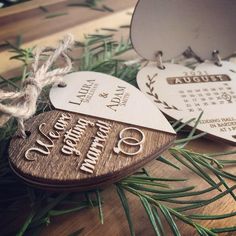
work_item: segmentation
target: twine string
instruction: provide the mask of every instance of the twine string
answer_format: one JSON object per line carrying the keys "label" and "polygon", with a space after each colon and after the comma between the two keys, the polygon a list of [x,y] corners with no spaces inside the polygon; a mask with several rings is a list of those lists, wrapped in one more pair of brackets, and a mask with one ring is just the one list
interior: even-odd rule
{"label": "twine string", "polygon": [[[25,120],[30,118],[31,116],[35,114],[37,107],[37,101],[43,88],[50,85],[57,85],[61,83],[63,76],[70,72],[72,68],[72,64],[71,60],[67,54],[66,54],[68,50],[73,46],[74,42],[73,36],[69,34],[64,37],[64,39],[60,41],[56,49],[50,48],[46,48],[38,47],[34,50],[33,57],[32,70],[29,77],[24,80],[23,82],[21,91],[17,92],[8,92],[0,89],[0,112],[5,115],[16,118],[18,123],[18,127],[22,137],[26,137],[24,122]],[[67,65],[62,68],[57,68],[49,71],[53,64],[61,55]],[[47,53],[51,53],[50,54],[46,61],[40,66],[40,58]],[[6,100],[10,100],[11,104],[4,104],[1,102]]]}

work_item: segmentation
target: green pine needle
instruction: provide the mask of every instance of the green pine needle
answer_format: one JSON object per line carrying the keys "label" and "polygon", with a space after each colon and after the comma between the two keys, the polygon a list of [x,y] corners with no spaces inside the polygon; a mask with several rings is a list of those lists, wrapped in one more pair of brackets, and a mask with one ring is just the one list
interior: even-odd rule
{"label": "green pine needle", "polygon": [[68,15],[68,13],[66,12],[62,12],[60,13],[55,13],[49,14],[46,16],[44,17],[47,19],[58,17],[66,15]]}
{"label": "green pine needle", "polygon": [[104,224],[104,220],[102,207],[102,203],[101,199],[100,192],[99,190],[96,190],[96,195],[98,203],[99,215],[100,220],[101,224]]}
{"label": "green pine needle", "polygon": [[158,225],[157,224],[152,210],[152,206],[149,203],[147,199],[141,196],[139,196],[140,199],[144,208],[145,209],[151,223],[153,227],[154,231],[157,236],[160,236],[161,235],[159,229]]}
{"label": "green pine needle", "polygon": [[134,236],[135,234],[134,226],[133,225],[130,211],[129,206],[129,204],[125,194],[124,190],[120,184],[116,184],[117,192],[121,201],[123,207],[125,212],[126,216],[129,226],[131,236]]}
{"label": "green pine needle", "polygon": [[181,233],[180,233],[178,228],[172,216],[169,211],[164,205],[160,205],[159,207],[162,213],[170,226],[170,227],[172,231],[175,236],[181,236]]}

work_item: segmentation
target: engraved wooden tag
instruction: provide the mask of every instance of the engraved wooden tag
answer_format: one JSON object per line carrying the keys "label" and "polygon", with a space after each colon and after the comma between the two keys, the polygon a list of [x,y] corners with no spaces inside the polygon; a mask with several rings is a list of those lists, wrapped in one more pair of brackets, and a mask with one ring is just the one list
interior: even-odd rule
{"label": "engraved wooden tag", "polygon": [[78,191],[91,189],[103,186],[117,181],[129,175],[147,163],[155,158],[172,144],[175,138],[175,134],[109,120],[81,114],[56,110],[44,113],[30,119],[25,123],[28,136],[28,139],[22,139],[17,132],[11,141],[9,151],[10,164],[14,172],[27,183],[41,188],[53,190],[73,190]]}

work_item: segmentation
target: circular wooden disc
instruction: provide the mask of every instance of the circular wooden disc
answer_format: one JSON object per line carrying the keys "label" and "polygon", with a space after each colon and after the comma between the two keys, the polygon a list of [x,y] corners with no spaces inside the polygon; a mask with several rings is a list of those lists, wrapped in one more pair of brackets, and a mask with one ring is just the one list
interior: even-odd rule
{"label": "circular wooden disc", "polygon": [[[140,70],[137,76],[137,82],[139,87],[142,92],[148,95],[150,100],[168,117],[173,120],[179,120],[183,123],[187,122],[194,117],[199,117],[202,112],[201,118],[196,128],[198,132],[207,134],[206,137],[236,146],[236,112],[235,108],[236,102],[236,71],[236,65],[231,62],[224,62],[223,60],[221,68],[213,63],[215,62],[208,62],[202,63],[193,70],[184,66],[175,64],[165,63],[165,70],[160,69],[155,65],[149,65]],[[194,121],[188,124],[193,128],[196,121]]]}
{"label": "circular wooden disc", "polygon": [[[15,173],[19,176],[26,182],[32,185],[47,189],[58,190],[85,190],[103,186],[115,182],[132,173],[149,161],[153,159],[159,154],[169,147],[175,138],[176,135],[140,127],[136,127],[143,132],[145,136],[145,140],[143,144],[143,151],[133,156],[129,156],[122,153],[116,154],[113,149],[117,146],[120,139],[119,135],[122,130],[132,126],[127,124],[93,117],[79,114],[55,110],[41,114],[28,120],[25,124],[28,135],[29,134],[28,138],[24,139],[19,136],[19,130],[10,142],[9,152],[10,164]],[[87,125],[83,130],[79,139],[77,140],[75,148],[80,151],[81,155],[71,154],[66,154],[62,152],[63,147],[69,144],[75,144],[72,139],[65,136],[68,131],[75,131],[75,128],[81,119],[88,121],[93,122],[94,126]],[[94,150],[92,146],[101,151],[93,165],[93,173],[86,172],[80,168],[88,158],[89,151]],[[130,143],[140,139],[141,133],[134,129],[126,131],[125,135],[134,139],[125,139]],[[130,145],[123,143],[121,147],[126,151],[131,152],[137,151],[140,147],[139,145]],[[110,127],[106,139],[105,136],[105,123]],[[51,138],[49,132],[53,132],[54,136],[60,134],[60,138]],[[59,123],[66,124],[63,130],[60,131],[56,128],[60,128]],[[35,151],[34,148],[38,148],[42,151]],[[28,149],[28,159],[26,159],[26,153]],[[61,119],[70,116],[70,119]],[[41,132],[38,130],[41,124]],[[49,154],[39,153],[43,151]],[[95,143],[95,137],[97,137],[97,142]],[[103,140],[98,138],[103,136]],[[66,139],[71,141],[66,143]]]}

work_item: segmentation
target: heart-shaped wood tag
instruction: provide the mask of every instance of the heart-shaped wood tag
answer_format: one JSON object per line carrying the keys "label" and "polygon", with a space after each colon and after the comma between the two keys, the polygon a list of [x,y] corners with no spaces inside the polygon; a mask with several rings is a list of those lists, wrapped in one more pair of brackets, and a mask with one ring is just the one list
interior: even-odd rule
{"label": "heart-shaped wood tag", "polygon": [[236,65],[229,62],[223,62],[221,67],[217,66],[211,62],[200,64],[194,71],[184,66],[173,64],[165,64],[165,69],[163,70],[154,65],[145,67],[138,73],[137,80],[139,88],[151,99],[162,112],[176,120],[183,119],[184,122],[199,116],[203,110],[203,115],[197,129],[208,134],[212,137],[221,141],[227,142],[236,146]]}
{"label": "heart-shaped wood tag", "polygon": [[210,0],[199,0],[195,1],[183,0],[173,1],[175,0],[139,0],[135,9],[132,20],[131,29],[131,35],[132,43],[135,49],[142,57],[152,61],[156,61],[156,55],[158,51],[162,51],[164,60],[169,60],[179,55],[183,52],[190,46],[197,55],[205,59],[211,59],[211,53],[215,50],[219,50],[222,57],[226,57],[232,53],[235,49],[236,36],[234,28],[236,17],[235,13],[236,9],[236,1]]}
{"label": "heart-shaped wood tag", "polygon": [[105,74],[92,72],[80,72],[67,75],[65,79],[67,86],[63,88],[55,87],[50,91],[50,99],[54,106],[60,110],[43,113],[27,121],[25,125],[29,135],[27,139],[23,139],[17,134],[12,138],[9,150],[10,164],[15,173],[28,183],[42,188],[56,190],[86,190],[104,186],[117,181],[129,175],[149,161],[156,157],[173,143],[176,135],[173,129],[163,115],[149,99],[136,88],[126,82]]}
{"label": "heart-shaped wood tag", "polygon": [[175,134],[168,133],[122,123],[69,112],[55,110],[50,112],[43,113],[27,121],[25,125],[27,130],[28,138],[23,140],[17,133],[11,140],[9,151],[10,165],[16,174],[27,183],[39,187],[54,190],[86,190],[96,188],[115,182],[132,173],[156,157],[171,145],[175,138]]}

